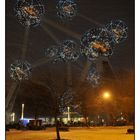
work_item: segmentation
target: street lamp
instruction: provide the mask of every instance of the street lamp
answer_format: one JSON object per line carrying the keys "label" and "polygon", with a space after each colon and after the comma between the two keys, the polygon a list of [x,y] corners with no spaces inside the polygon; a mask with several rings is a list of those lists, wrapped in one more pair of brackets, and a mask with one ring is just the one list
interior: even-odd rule
{"label": "street lamp", "polygon": [[70,107],[67,107],[68,111],[68,121],[70,121]]}
{"label": "street lamp", "polygon": [[24,104],[22,104],[22,109],[21,116],[21,120],[25,119],[24,118]]}
{"label": "street lamp", "polygon": [[107,91],[103,93],[103,98],[106,99],[110,99],[111,98],[111,94]]}

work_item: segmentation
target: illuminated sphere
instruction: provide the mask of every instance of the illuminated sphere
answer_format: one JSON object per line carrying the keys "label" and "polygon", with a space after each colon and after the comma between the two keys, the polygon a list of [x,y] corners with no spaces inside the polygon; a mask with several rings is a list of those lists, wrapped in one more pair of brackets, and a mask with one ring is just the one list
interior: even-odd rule
{"label": "illuminated sphere", "polygon": [[107,30],[112,34],[113,39],[114,43],[118,44],[121,43],[126,40],[126,39],[128,35],[128,28],[126,24],[121,20],[113,20],[115,21],[112,20],[111,22],[106,25]]}
{"label": "illuminated sphere", "polygon": [[108,57],[108,56],[112,55],[113,51],[113,48],[111,44],[112,40],[112,38],[109,32],[104,28],[94,28],[89,30],[82,36],[81,41],[81,53],[87,56],[90,61],[95,60],[100,56],[104,56]]}
{"label": "illuminated sphere", "polygon": [[10,78],[16,81],[28,80],[31,74],[31,65],[26,61],[16,60],[15,62],[10,65]]}
{"label": "illuminated sphere", "polygon": [[62,61],[66,62],[73,61],[73,62],[77,60],[79,57],[79,49],[78,51],[77,45],[74,41],[70,40],[65,40],[60,46],[59,51],[59,55]]}
{"label": "illuminated sphere", "polygon": [[58,50],[56,46],[52,46],[52,47],[45,49],[45,56],[49,58],[55,57],[58,53]]}
{"label": "illuminated sphere", "polygon": [[54,63],[60,60],[59,53],[58,54],[59,50],[59,46],[51,46],[50,48],[46,48],[45,51],[45,55],[47,58],[48,59],[53,59],[53,61]]}
{"label": "illuminated sphere", "polygon": [[101,83],[101,77],[100,76],[94,67],[91,67],[88,72],[87,78],[86,78],[88,82],[93,86],[91,87],[95,87],[94,88],[99,86]]}
{"label": "illuminated sphere", "polygon": [[77,14],[77,4],[73,1],[75,0],[59,0],[59,1],[56,7],[57,11],[57,14],[61,19],[66,20],[72,20]]}
{"label": "illuminated sphere", "polygon": [[45,10],[44,6],[41,2],[41,0],[21,0],[17,1],[17,2],[16,6],[14,10],[15,10],[15,15],[20,23],[24,26],[28,27],[32,26],[35,27],[39,25],[40,25],[41,17],[45,12]]}

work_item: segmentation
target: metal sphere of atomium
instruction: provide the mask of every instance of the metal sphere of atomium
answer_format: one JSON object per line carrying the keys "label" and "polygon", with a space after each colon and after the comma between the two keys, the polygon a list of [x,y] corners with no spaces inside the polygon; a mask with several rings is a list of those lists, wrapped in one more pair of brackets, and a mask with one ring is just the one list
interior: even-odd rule
{"label": "metal sphere of atomium", "polygon": [[70,40],[64,40],[66,41],[62,42],[61,46],[60,44],[59,53],[60,59],[65,62],[73,61],[74,63],[79,57],[79,51],[77,47],[77,45],[74,41]]}
{"label": "metal sphere of atomium", "polygon": [[120,20],[113,20],[115,21],[112,20],[111,22],[106,25],[107,30],[112,34],[113,39],[114,43],[117,43],[118,44],[126,40],[126,39],[128,35],[128,28],[124,21]]}
{"label": "metal sphere of atomium", "polygon": [[56,7],[57,11],[57,15],[63,20],[72,20],[77,14],[77,4],[73,1],[75,0],[59,0],[59,1]]}
{"label": "metal sphere of atomium", "polygon": [[40,25],[41,20],[41,16],[45,13],[45,8],[41,1],[42,0],[18,0],[16,4],[16,6],[14,10],[15,10],[15,14],[18,20],[23,26],[30,27],[30,26],[35,27],[39,25]]}
{"label": "metal sphere of atomium", "polygon": [[16,81],[28,80],[31,74],[31,65],[26,61],[16,60],[15,62],[10,65],[10,78]]}
{"label": "metal sphere of atomium", "polygon": [[86,80],[93,86],[91,87],[95,87],[94,88],[99,86],[101,83],[101,78],[95,67],[91,67],[88,72],[88,73]]}
{"label": "metal sphere of atomium", "polygon": [[53,59],[53,61],[54,63],[58,61],[59,61],[60,57],[59,56],[59,49],[58,48],[60,47],[56,46],[52,46],[50,47],[45,49],[45,56],[49,59]]}
{"label": "metal sphere of atomium", "polygon": [[112,55],[113,51],[113,48],[111,44],[112,40],[112,37],[108,31],[104,28],[93,28],[89,30],[82,36],[81,41],[81,53],[87,56],[89,60],[93,61],[94,60],[98,58],[100,56],[104,56],[108,57],[108,56]]}

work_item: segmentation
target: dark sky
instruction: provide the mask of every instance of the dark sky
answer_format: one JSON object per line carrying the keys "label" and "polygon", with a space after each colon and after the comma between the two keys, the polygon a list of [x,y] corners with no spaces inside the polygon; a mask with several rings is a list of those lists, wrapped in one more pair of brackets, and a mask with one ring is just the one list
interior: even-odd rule
{"label": "dark sky", "polygon": [[[78,13],[87,17],[93,20],[94,22],[102,24],[107,24],[110,20],[119,19],[124,21],[128,26],[129,31],[127,40],[116,48],[114,54],[110,59],[113,69],[117,71],[121,69],[131,70],[134,70],[134,0],[77,0],[78,8]],[[19,23],[14,15],[13,9],[15,4],[16,0],[6,0],[6,72],[7,88],[12,84],[12,80],[10,80],[9,75],[9,68],[10,64],[14,62],[17,59],[21,59],[22,47],[24,40],[24,36],[25,28]],[[29,33],[27,45],[26,59],[29,63],[34,64],[40,59],[45,57],[44,48],[46,48],[56,44],[52,38],[40,27],[39,27],[29,29]],[[71,22],[66,24],[61,22],[56,15],[56,10],[55,8],[56,4],[56,0],[45,0],[46,14],[43,19],[48,19],[57,24],[81,36],[86,31],[91,28],[95,27],[99,27],[100,25],[88,21],[78,16]],[[43,79],[49,72],[49,76],[52,77],[58,78],[59,82],[65,83],[62,78],[64,74],[66,69],[64,64],[58,65],[60,64],[49,64],[49,63],[36,68],[35,68],[32,75],[33,79],[38,80],[45,80]],[[66,39],[74,39],[79,45],[79,40],[75,39],[72,35],[62,32],[55,28],[51,26],[47,26],[47,27],[60,42]],[[73,66],[73,70],[72,72],[73,77],[79,77],[78,72],[76,73],[77,68]],[[47,25],[42,21],[42,25],[46,26]]]}
{"label": "dark sky", "polygon": [[[111,57],[111,61],[114,68],[118,69],[122,68],[127,69],[133,69],[134,65],[133,61],[134,57],[134,4],[133,0],[104,0],[106,1],[100,0],[77,0],[79,10],[78,13],[84,15],[101,24],[107,24],[110,20],[115,19],[120,19],[126,22],[127,26],[128,24],[129,31],[127,40],[116,49],[113,56]],[[16,0],[10,0],[12,1],[7,1],[6,6],[6,56],[8,64],[8,65],[14,60],[20,57],[21,55],[21,46],[17,46],[13,44],[23,44],[24,28],[22,25],[20,25],[14,16],[13,9]],[[41,27],[36,27],[38,28],[31,29],[29,32],[28,47],[27,54],[27,58],[31,63],[36,61],[40,58],[44,57],[43,49],[52,45],[56,43],[45,33]],[[72,31],[81,35],[87,30],[93,27],[95,27],[99,26],[77,16],[72,22],[67,24],[68,25],[64,25],[66,29],[71,29]],[[45,19],[52,19],[52,21],[56,23],[60,23],[59,19],[57,18],[55,13],[56,13],[55,9],[56,1],[54,0],[47,0],[46,5],[46,10],[47,10]],[[56,29],[51,28],[53,27],[48,27],[57,38],[61,41],[65,39],[71,39],[72,37]],[[61,26],[63,26],[62,23]]]}

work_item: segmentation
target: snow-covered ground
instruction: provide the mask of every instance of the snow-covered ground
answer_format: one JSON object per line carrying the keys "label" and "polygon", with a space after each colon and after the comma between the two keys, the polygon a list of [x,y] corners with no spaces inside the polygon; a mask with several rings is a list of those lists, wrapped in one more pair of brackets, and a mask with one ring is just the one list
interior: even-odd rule
{"label": "snow-covered ground", "polygon": [[[128,128],[132,128],[127,126],[128,127],[102,127],[84,128],[70,128],[70,131],[68,132],[60,132],[61,137],[62,139],[73,140],[134,140],[134,135],[132,134],[126,134]],[[11,130],[10,132],[6,132],[6,140],[52,140],[56,138],[55,128],[48,128],[47,130],[43,131],[23,131]]]}

